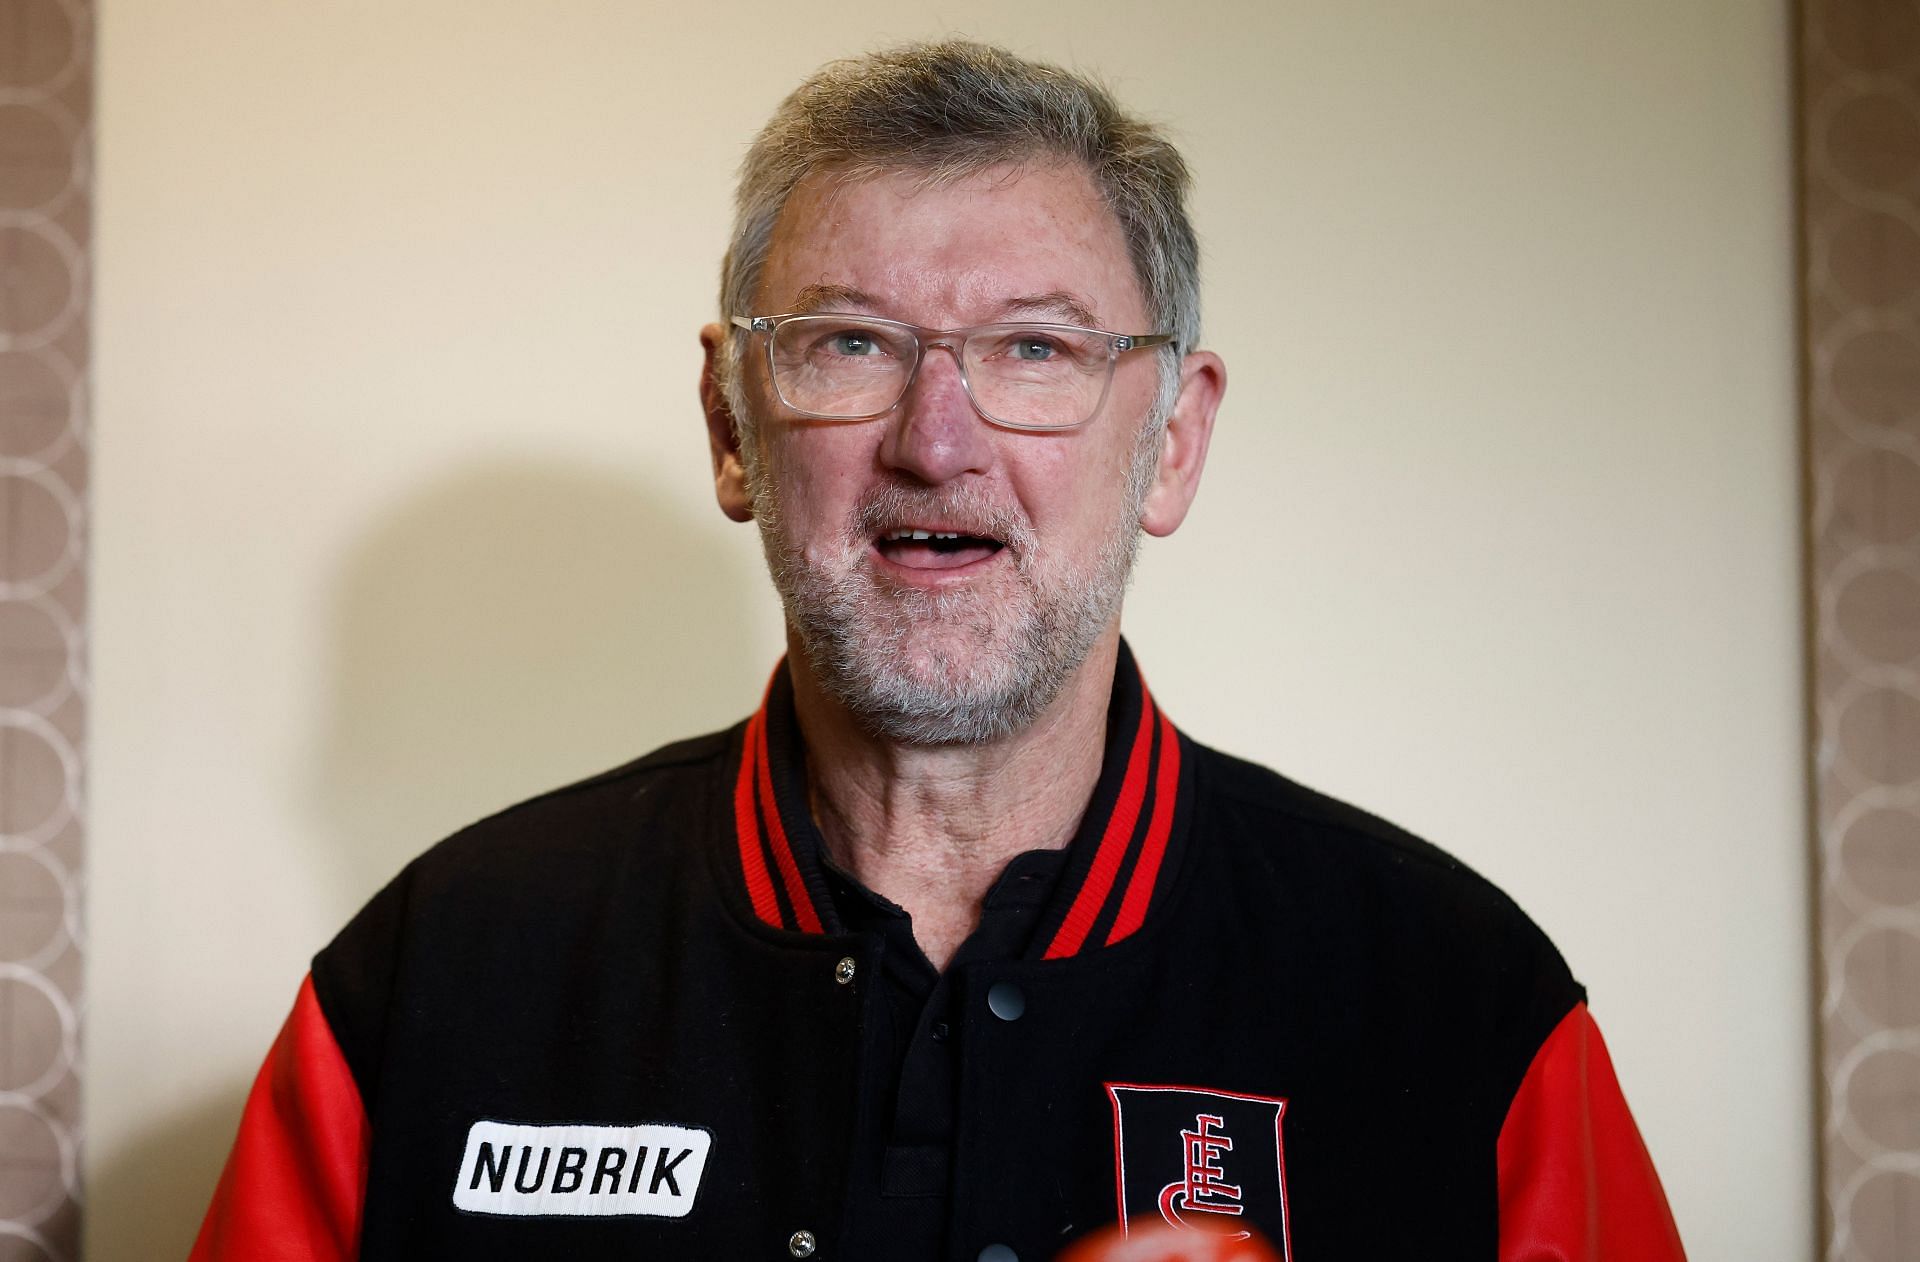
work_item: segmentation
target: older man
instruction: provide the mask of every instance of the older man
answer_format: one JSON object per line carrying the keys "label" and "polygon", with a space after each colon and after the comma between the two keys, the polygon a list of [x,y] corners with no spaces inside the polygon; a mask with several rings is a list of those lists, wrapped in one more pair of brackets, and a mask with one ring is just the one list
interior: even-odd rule
{"label": "older man", "polygon": [[1547,940],[1499,892],[1444,854],[1371,817],[1188,740],[1158,708],[1118,633],[1138,535],[1174,532],[1196,493],[1226,372],[1198,341],[1196,254],[1179,155],[1090,82],[990,48],[949,42],[832,64],[787,99],[750,152],[701,385],[720,507],[757,527],[788,618],[790,652],[750,720],[504,812],[420,857],[321,953],[259,1080],[195,1255],[201,1259],[652,1258],[1048,1259],[1091,1231],[1160,1229],[1217,1245],[1258,1238],[1284,1258],[1673,1259],[1681,1254],[1662,1196],[1575,983]]}

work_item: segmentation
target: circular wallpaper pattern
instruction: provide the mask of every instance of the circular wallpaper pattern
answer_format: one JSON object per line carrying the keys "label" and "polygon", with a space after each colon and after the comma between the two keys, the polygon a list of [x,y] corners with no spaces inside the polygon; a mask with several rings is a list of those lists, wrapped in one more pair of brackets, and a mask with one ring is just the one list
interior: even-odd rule
{"label": "circular wallpaper pattern", "polygon": [[1820,866],[1821,1064],[1827,1083],[1822,1156],[1828,1262],[1912,1259],[1920,1216],[1920,5],[1913,0],[1807,0],[1800,48],[1809,471],[1816,810]]}
{"label": "circular wallpaper pattern", "polygon": [[87,687],[86,638],[87,401],[92,35],[91,0],[0,0],[0,1259],[10,1262],[79,1262],[80,1029],[83,760]]}

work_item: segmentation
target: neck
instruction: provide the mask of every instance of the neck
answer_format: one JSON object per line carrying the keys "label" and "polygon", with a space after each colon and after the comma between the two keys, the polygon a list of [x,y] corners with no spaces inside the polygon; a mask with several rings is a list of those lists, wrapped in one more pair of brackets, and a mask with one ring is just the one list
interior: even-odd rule
{"label": "neck", "polygon": [[1027,850],[1063,848],[1072,841],[1101,770],[1109,701],[1118,651],[1118,627],[1103,636],[1055,699],[1029,727],[994,742],[959,746],[904,746],[875,737],[821,687],[796,643],[788,657],[798,723],[806,746],[810,802],[828,852],[843,870],[911,914],[915,939],[936,968],[943,969],[978,921],[982,899],[1009,859]]}

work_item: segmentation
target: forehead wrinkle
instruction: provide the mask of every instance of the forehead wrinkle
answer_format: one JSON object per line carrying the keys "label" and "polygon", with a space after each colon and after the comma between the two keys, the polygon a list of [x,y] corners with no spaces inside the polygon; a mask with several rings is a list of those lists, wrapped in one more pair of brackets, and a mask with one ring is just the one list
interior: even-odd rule
{"label": "forehead wrinkle", "polygon": [[[1107,328],[1099,312],[1111,297],[1126,306],[1139,285],[1120,227],[1087,172],[1072,165],[1013,163],[968,173],[955,181],[928,181],[908,169],[870,174],[818,169],[800,181],[776,223],[769,262],[784,256],[800,273],[772,265],[761,276],[758,310],[794,312],[843,309],[937,328],[1030,319]],[[1041,238],[1026,263],[1057,274],[1016,278],[988,262],[998,256],[992,245],[967,247],[937,231],[902,245],[897,253],[874,254],[862,220],[875,213],[873,201],[858,212],[849,204],[862,194],[896,208],[878,210],[883,222],[909,222],[921,206],[946,196],[993,201],[1030,179],[1051,183],[1054,198],[1029,207],[1027,225]],[[1107,294],[1104,274],[1092,293],[1078,281],[1083,255],[1112,254],[1112,281],[1125,291]],[[851,260],[858,275],[833,275]],[[1108,317],[1130,322],[1125,312],[1107,312]]]}

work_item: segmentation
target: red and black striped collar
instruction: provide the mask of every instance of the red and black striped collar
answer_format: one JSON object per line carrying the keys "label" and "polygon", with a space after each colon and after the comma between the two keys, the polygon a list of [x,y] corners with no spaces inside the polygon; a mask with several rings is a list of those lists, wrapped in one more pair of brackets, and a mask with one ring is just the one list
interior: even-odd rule
{"label": "red and black striped collar", "polygon": [[[1051,906],[1043,917],[1029,954],[1054,960],[1120,941],[1137,931],[1171,884],[1183,843],[1191,797],[1181,736],[1153,701],[1124,641],[1117,665],[1102,769]],[[804,752],[793,710],[791,683],[784,663],[775,671],[761,708],[746,723],[733,785],[733,821],[740,876],[754,917],[773,928],[812,934],[835,933],[841,929],[820,867],[821,841],[807,805]]]}

